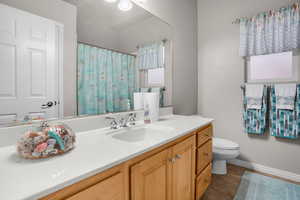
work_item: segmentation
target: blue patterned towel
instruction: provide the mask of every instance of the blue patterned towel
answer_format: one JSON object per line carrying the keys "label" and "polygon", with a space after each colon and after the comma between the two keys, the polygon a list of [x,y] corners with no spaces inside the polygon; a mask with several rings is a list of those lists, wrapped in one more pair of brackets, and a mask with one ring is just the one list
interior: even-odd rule
{"label": "blue patterned towel", "polygon": [[297,85],[296,94],[296,98],[294,98],[293,105],[294,110],[283,108],[285,109],[281,109],[277,107],[278,103],[277,104],[278,99],[276,96],[275,91],[275,87],[271,87],[270,102],[270,132],[272,136],[284,138],[295,139],[299,137],[300,123],[300,85]]}
{"label": "blue patterned towel", "polygon": [[249,108],[249,101],[253,101],[253,98],[247,98],[245,93],[244,100],[244,112],[243,117],[244,121],[244,125],[246,133],[250,134],[254,134],[261,135],[265,133],[266,128],[266,124],[267,104],[267,88],[265,85],[263,88],[263,95],[260,101],[261,101],[259,109],[257,109]]}
{"label": "blue patterned towel", "polygon": [[150,91],[155,93],[155,92],[159,93],[160,99],[160,107],[163,107],[164,105],[164,88],[157,87],[155,88],[151,88]]}

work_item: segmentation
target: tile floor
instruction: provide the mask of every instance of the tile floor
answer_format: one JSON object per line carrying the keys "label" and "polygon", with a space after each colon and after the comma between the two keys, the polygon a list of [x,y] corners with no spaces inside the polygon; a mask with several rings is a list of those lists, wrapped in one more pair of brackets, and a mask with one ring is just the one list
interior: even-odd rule
{"label": "tile floor", "polygon": [[[251,171],[251,170],[241,167],[233,165],[228,165],[228,171],[227,175],[213,175],[212,182],[212,183],[203,197],[202,200],[233,200],[236,193],[241,180],[241,178],[243,174],[246,170]],[[300,184],[300,183],[296,183],[296,184]],[[265,175],[267,174],[262,174]],[[271,175],[266,175],[269,176]],[[270,176],[273,177],[275,176]]]}

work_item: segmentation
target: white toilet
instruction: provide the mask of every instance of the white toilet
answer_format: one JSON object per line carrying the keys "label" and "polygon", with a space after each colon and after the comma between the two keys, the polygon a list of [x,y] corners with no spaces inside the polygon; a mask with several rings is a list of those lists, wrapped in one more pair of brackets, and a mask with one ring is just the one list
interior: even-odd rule
{"label": "white toilet", "polygon": [[212,173],[215,174],[227,174],[227,170],[226,161],[232,159],[236,158],[239,154],[240,153],[238,144],[226,139],[216,138],[215,137],[211,140],[213,140],[213,168]]}

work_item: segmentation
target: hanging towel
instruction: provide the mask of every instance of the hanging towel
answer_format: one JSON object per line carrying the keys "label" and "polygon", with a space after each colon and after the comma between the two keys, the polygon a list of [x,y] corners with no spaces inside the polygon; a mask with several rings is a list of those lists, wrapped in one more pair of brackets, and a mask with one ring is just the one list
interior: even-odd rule
{"label": "hanging towel", "polygon": [[[264,134],[266,129],[267,109],[267,87],[263,85],[263,92],[261,100],[261,106],[257,105],[254,109],[248,108],[248,102],[249,98],[247,98],[245,93],[244,100],[244,115],[243,113],[244,122],[245,132],[249,134],[255,134],[260,135]],[[258,109],[255,108],[260,108]]]}
{"label": "hanging towel", "polygon": [[246,84],[245,90],[246,90],[247,108],[248,109],[260,109],[262,108],[262,104],[263,96],[264,85],[260,84]]}
{"label": "hanging towel", "polygon": [[281,109],[294,110],[294,106],[296,93],[296,84],[278,84],[276,85],[275,86],[276,104],[276,109]]}
{"label": "hanging towel", "polygon": [[277,103],[277,96],[275,90],[275,86],[271,87],[270,92],[270,132],[272,136],[291,139],[296,139],[299,137],[300,125],[300,85],[297,85],[296,90],[296,95],[295,99],[293,103],[293,110],[284,108],[282,109],[278,108]]}
{"label": "hanging towel", "polygon": [[151,88],[151,92],[155,93],[159,93],[160,103],[160,107],[163,107],[164,105],[164,88],[158,87],[154,87],[156,88]]}

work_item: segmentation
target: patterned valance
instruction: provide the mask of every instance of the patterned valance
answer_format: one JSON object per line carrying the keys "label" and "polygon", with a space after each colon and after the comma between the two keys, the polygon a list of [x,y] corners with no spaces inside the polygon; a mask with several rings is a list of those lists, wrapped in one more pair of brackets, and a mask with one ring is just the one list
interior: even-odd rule
{"label": "patterned valance", "polygon": [[144,45],[139,47],[137,58],[137,65],[138,69],[143,70],[159,68],[163,68],[164,66],[164,43],[162,42],[158,42],[148,45]]}
{"label": "patterned valance", "polygon": [[272,10],[267,12],[262,13],[252,18],[244,18],[240,19],[240,56],[248,56],[278,53],[289,51],[300,47],[300,21],[299,4],[295,4],[286,8],[282,8],[276,11]]}

